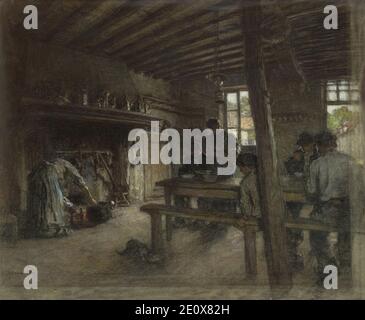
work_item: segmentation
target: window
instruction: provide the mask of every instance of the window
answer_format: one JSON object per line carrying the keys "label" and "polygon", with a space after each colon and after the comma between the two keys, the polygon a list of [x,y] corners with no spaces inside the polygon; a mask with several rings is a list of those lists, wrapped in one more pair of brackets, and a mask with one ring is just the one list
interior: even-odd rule
{"label": "window", "polygon": [[326,87],[327,122],[327,128],[337,134],[341,134],[346,132],[357,124],[359,112],[359,89],[356,83],[346,80],[339,80],[337,81],[328,81]]}
{"label": "window", "polygon": [[233,134],[241,145],[256,145],[255,130],[249,102],[249,96],[248,91],[243,89],[239,90],[230,90],[225,90],[226,114],[226,127],[229,133]]}
{"label": "window", "polygon": [[349,104],[354,103],[358,103],[359,99],[359,90],[358,85],[352,82],[345,80],[338,81],[327,81],[327,102],[334,104],[340,104],[347,103]]}

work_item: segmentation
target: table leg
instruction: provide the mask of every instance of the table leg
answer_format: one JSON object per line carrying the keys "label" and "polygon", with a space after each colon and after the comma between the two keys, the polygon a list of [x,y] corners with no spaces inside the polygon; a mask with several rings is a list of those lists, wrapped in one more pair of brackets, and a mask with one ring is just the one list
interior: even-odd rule
{"label": "table leg", "polygon": [[246,271],[247,275],[252,276],[256,276],[257,274],[257,267],[256,246],[256,232],[255,227],[246,227],[244,230],[245,255],[245,259]]}
{"label": "table leg", "polygon": [[167,241],[171,241],[172,239],[172,227],[173,229],[172,222],[172,217],[168,216],[166,216],[166,239]]}
{"label": "table leg", "polygon": [[[165,224],[166,230],[166,239],[167,241],[171,241],[172,239],[172,220],[173,218],[169,216],[167,216],[165,217],[166,221],[166,226]],[[171,192],[170,189],[165,187],[164,190],[165,200],[165,204],[168,206],[173,206],[173,197]]]}
{"label": "table leg", "polygon": [[162,218],[161,214],[157,213],[153,213],[149,216],[151,216],[151,245],[153,253],[157,254],[162,253],[163,249],[162,225]]}

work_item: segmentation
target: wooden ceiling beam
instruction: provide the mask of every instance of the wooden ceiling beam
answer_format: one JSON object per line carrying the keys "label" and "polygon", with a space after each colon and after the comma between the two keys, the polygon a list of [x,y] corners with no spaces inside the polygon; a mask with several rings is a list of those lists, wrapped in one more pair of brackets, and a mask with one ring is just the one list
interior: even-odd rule
{"label": "wooden ceiling beam", "polygon": [[[169,76],[162,78],[170,81],[178,81],[183,79],[203,77],[205,78],[209,70],[200,70],[193,72],[189,72],[181,75]],[[224,74],[244,72],[244,61],[241,62],[224,65],[223,65],[221,69],[221,72],[226,73]]]}
{"label": "wooden ceiling beam", "polygon": [[[182,31],[176,34],[171,38],[164,39],[158,42],[154,45],[144,49],[142,52],[138,51],[131,55],[127,49],[124,53],[119,53],[119,55],[113,55],[113,57],[122,59],[128,64],[135,66],[145,63],[149,58],[154,57],[156,61],[159,60],[166,59],[166,57],[173,57],[176,52],[177,57],[181,54],[187,54],[191,50],[209,44],[217,40],[217,31],[214,25],[199,29],[191,28],[192,32],[188,33]],[[230,28],[235,30],[227,32],[222,29],[220,38],[224,41],[226,39],[241,34],[240,28],[232,28],[232,24]],[[231,18],[225,21],[231,23],[236,21],[235,18]]]}
{"label": "wooden ceiling beam", "polygon": [[85,6],[85,2],[83,2],[66,16],[57,23],[56,23],[54,27],[49,30],[43,38],[46,41],[50,41],[56,37],[58,33],[64,32],[66,27],[74,25],[78,21],[82,20],[84,16],[89,14],[89,13],[94,11],[100,7],[100,0],[90,0]]}
{"label": "wooden ceiling beam", "polygon": [[66,25],[62,31],[59,31],[55,38],[56,40],[68,45],[74,41],[77,43],[79,38],[82,38],[82,35],[86,35],[87,32],[92,29],[97,31],[96,26],[100,24],[108,18],[112,16],[117,11],[121,9],[122,5],[127,3],[130,0],[108,1],[103,1],[97,0],[98,5],[90,10],[86,4],[85,8],[80,19],[73,19],[70,23]]}
{"label": "wooden ceiling beam", "polygon": [[[206,10],[207,6],[207,2],[203,0],[200,0],[189,6],[173,3],[163,6],[160,10],[153,13],[146,17],[146,19],[140,23],[135,24],[128,28],[121,28],[114,34],[103,42],[99,43],[97,49],[100,47],[105,48],[108,53],[111,53],[121,49],[133,43],[151,38],[156,34],[158,34],[169,28],[177,28],[182,24],[180,23],[186,24],[190,16],[198,15],[202,15],[207,12]],[[218,2],[223,0],[214,0]]]}
{"label": "wooden ceiling beam", "polygon": [[[139,25],[140,32],[136,35],[131,32],[130,36],[119,39],[119,41],[114,43],[112,47],[107,49],[107,52],[113,55],[122,50],[128,49],[129,52],[133,52],[131,46],[134,44],[140,45],[142,43],[146,48],[145,39],[151,39],[150,44],[160,45],[157,42],[164,38],[171,36],[177,33],[184,35],[197,29],[206,27],[208,25],[212,25],[221,19],[217,16],[218,12],[211,11],[207,8],[206,1],[202,0],[197,3],[197,6],[192,7],[188,7],[183,10],[179,10],[175,13],[169,14],[168,18],[162,19],[153,23],[149,24],[142,29]],[[223,1],[221,0],[215,0],[217,4]],[[232,12],[236,10],[231,9],[227,12]]]}
{"label": "wooden ceiling beam", "polygon": [[[203,74],[206,74],[214,72],[216,67],[216,63],[214,62],[212,63],[201,64],[200,66],[188,68],[182,72],[166,72],[162,74],[157,75],[153,73],[154,77],[163,78],[172,78],[184,76],[186,74],[194,73],[199,72]],[[229,60],[223,61],[222,61],[219,69],[222,70],[227,67],[231,67],[233,65],[242,64],[243,67],[244,61],[244,57],[242,56],[238,56]]]}
{"label": "wooden ceiling beam", "polygon": [[124,0],[114,3],[117,5],[112,13],[106,16],[99,20],[96,24],[92,24],[88,29],[78,35],[66,44],[71,47],[81,47],[85,45],[90,43],[90,41],[95,41],[95,36],[98,35],[107,33],[118,25],[118,23],[125,23],[126,19],[132,17],[137,14],[142,12],[140,6],[144,4],[146,0]]}
{"label": "wooden ceiling beam", "polygon": [[[125,50],[119,51],[113,54],[111,57],[120,58],[130,63],[136,64],[145,61],[146,57],[156,56],[157,57],[161,57],[170,52],[178,52],[190,47],[202,45],[204,41],[212,40],[217,35],[215,26],[207,25],[198,29],[191,27],[188,29],[179,30],[167,37],[163,35],[156,42],[156,38],[153,44],[146,46],[142,45],[134,46],[130,48],[126,47]],[[220,21],[231,21],[232,17],[225,17]],[[236,34],[240,32],[240,29],[236,30]]]}
{"label": "wooden ceiling beam", "polygon": [[117,44],[130,43],[131,39],[138,38],[139,34],[143,33],[143,30],[148,30],[155,23],[161,23],[164,21],[168,20],[169,15],[179,14],[181,11],[181,6],[175,3],[171,3],[167,4],[162,0],[162,2],[155,6],[148,9],[140,9],[136,17],[134,17],[129,21],[124,21],[113,27],[112,31],[106,34],[103,34],[102,38],[97,38],[88,46],[92,50],[105,51],[112,50]]}
{"label": "wooden ceiling beam", "polygon": [[[168,66],[164,68],[159,68],[148,70],[157,76],[157,77],[166,73],[175,72],[179,73],[191,68],[198,67],[205,64],[209,62],[214,62],[218,59],[214,51],[210,55],[206,55],[201,58],[192,60],[187,63],[183,64],[178,64],[174,67],[170,67]],[[238,48],[228,49],[225,51],[221,51],[219,55],[218,61],[222,61],[223,62],[229,60],[233,58],[243,57],[243,47],[241,46]]]}
{"label": "wooden ceiling beam", "polygon": [[135,65],[135,69],[146,70],[170,67],[183,63],[187,63],[192,60],[202,58],[210,54],[218,48],[220,52],[224,52],[227,50],[234,48],[236,49],[240,47],[243,48],[242,37],[241,35],[235,37],[227,39],[223,41],[215,42],[216,38],[212,38],[212,41],[207,44],[200,45],[190,50],[184,50],[176,52],[169,52],[160,57],[152,57],[141,64]]}
{"label": "wooden ceiling beam", "polygon": [[83,0],[76,0],[72,1],[62,0],[48,2],[47,13],[40,15],[39,22],[39,27],[38,31],[40,40],[41,39],[44,41],[48,41],[51,39],[53,31],[57,32],[58,29],[62,28],[63,25],[67,24],[67,20],[76,12],[81,9],[84,4],[85,4]]}

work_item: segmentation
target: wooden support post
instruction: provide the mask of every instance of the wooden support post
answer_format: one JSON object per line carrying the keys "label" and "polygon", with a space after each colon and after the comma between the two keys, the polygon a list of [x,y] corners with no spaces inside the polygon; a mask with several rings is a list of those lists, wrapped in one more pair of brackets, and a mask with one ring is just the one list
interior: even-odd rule
{"label": "wooden support post", "polygon": [[261,15],[261,4],[244,8],[243,21],[243,29],[245,36],[245,54],[247,82],[254,121],[256,133],[258,164],[258,182],[260,197],[265,245],[265,250],[268,267],[269,279],[271,287],[290,287],[292,283],[291,278],[291,274],[288,261],[288,256],[286,240],[286,230],[284,225],[285,211],[284,201],[280,185],[277,164],[277,159],[271,114],[271,110],[267,88],[260,33],[262,20]]}

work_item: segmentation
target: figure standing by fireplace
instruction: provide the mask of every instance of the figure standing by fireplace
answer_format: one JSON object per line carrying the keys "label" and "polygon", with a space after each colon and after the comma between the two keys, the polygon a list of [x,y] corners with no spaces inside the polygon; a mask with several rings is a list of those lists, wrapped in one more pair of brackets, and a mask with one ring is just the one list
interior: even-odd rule
{"label": "figure standing by fireplace", "polygon": [[56,158],[48,161],[42,161],[31,173],[28,178],[28,188],[27,221],[27,232],[29,236],[50,237],[67,235],[70,229],[67,219],[67,212],[72,208],[73,204],[67,199],[66,194],[67,185],[71,183],[76,185],[82,191],[90,205],[95,205],[96,203],[89,190],[84,180],[75,167],[69,162],[60,158]]}

